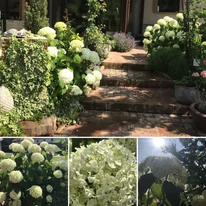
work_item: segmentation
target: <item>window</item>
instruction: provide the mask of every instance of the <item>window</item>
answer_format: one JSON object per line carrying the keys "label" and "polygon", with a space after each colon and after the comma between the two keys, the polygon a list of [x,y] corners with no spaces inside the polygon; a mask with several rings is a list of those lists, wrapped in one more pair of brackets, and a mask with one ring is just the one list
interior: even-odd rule
{"label": "window", "polygon": [[177,12],[183,9],[183,0],[154,0],[154,12]]}

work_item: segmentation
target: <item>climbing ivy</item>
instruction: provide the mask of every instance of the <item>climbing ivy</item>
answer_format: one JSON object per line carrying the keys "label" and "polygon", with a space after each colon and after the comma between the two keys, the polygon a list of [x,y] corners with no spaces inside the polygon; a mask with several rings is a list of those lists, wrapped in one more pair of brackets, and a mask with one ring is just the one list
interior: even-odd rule
{"label": "climbing ivy", "polygon": [[19,115],[20,120],[36,120],[50,113],[50,109],[52,105],[50,105],[46,87],[50,82],[50,72],[47,66],[49,61],[49,58],[45,49],[45,42],[40,40],[37,41],[25,39],[18,40],[17,38],[13,37],[7,40],[6,48],[4,56],[4,62],[1,73],[0,83],[9,89],[14,99],[15,111],[17,115]]}

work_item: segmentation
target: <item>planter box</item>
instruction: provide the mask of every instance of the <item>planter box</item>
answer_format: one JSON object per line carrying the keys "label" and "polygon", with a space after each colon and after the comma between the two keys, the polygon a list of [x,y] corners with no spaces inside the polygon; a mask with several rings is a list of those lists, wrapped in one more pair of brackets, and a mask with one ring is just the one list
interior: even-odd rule
{"label": "planter box", "polygon": [[24,132],[26,136],[54,136],[54,134],[56,130],[56,117],[53,115],[49,117],[45,117],[40,121],[21,121],[20,123],[24,129]]}
{"label": "planter box", "polygon": [[200,92],[197,88],[193,87],[189,87],[177,85],[175,87],[175,91],[174,95],[177,102],[181,104],[188,105],[192,104],[193,102],[197,102],[200,98]]}
{"label": "planter box", "polygon": [[195,125],[201,132],[206,133],[206,114],[204,114],[200,112],[197,109],[196,111],[195,105],[198,103],[194,103],[190,105],[191,114]]}

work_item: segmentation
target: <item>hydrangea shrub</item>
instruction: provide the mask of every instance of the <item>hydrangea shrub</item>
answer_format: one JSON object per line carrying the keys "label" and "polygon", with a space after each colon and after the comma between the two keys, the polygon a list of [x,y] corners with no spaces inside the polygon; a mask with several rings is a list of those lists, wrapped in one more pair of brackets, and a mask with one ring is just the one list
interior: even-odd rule
{"label": "hydrangea shrub", "polygon": [[0,204],[4,204],[3,203],[14,206],[19,205],[31,205],[42,206],[40,205],[50,206],[55,205],[54,201],[56,197],[55,193],[59,191],[65,191],[64,196],[60,197],[64,199],[65,205],[68,205],[67,196],[68,167],[67,156],[63,156],[55,160],[53,160],[54,155],[59,154],[66,153],[62,150],[55,144],[50,144],[46,142],[42,142],[38,145],[34,143],[34,139],[30,138],[26,138],[19,143],[13,143],[8,147],[12,151],[12,155],[10,158],[6,158],[5,152],[1,151],[0,156],[0,179],[1,183],[0,192]]}
{"label": "hydrangea shrub", "polygon": [[76,152],[71,152],[70,163],[70,202],[71,206],[77,205],[81,206],[86,205],[114,205],[119,206],[124,205],[131,206],[136,203],[136,159],[133,153],[129,150],[122,146],[116,141],[112,139],[106,139],[108,140],[103,140],[98,143],[93,143],[89,145],[77,148]]}
{"label": "hydrangea shrub", "polygon": [[177,20],[174,19],[166,15],[163,19],[159,19],[155,25],[151,26],[147,26],[143,35],[144,35],[143,43],[144,45],[144,49],[150,54],[156,49],[163,47],[168,47],[179,48],[183,51],[185,47],[185,41],[184,43],[185,34],[181,25],[182,25],[183,21],[183,14],[181,13],[176,14]]}

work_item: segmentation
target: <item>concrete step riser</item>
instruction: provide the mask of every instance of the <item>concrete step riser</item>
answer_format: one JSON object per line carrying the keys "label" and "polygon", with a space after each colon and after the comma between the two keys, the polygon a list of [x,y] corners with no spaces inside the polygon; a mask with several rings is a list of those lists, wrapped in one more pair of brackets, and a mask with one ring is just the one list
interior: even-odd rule
{"label": "concrete step riser", "polygon": [[91,110],[110,111],[115,111],[128,112],[147,113],[166,114],[176,114],[180,115],[187,114],[189,111],[189,106],[188,108],[184,108],[176,106],[164,105],[165,106],[160,105],[156,105],[138,104],[132,104],[122,103],[115,102],[117,103],[111,103],[91,102],[83,102],[83,105],[86,110]]}
{"label": "concrete step riser", "polygon": [[101,86],[116,86],[133,87],[150,88],[173,88],[174,86],[172,81],[162,81],[144,80],[124,79],[120,80],[116,79],[104,78],[101,81]]}

